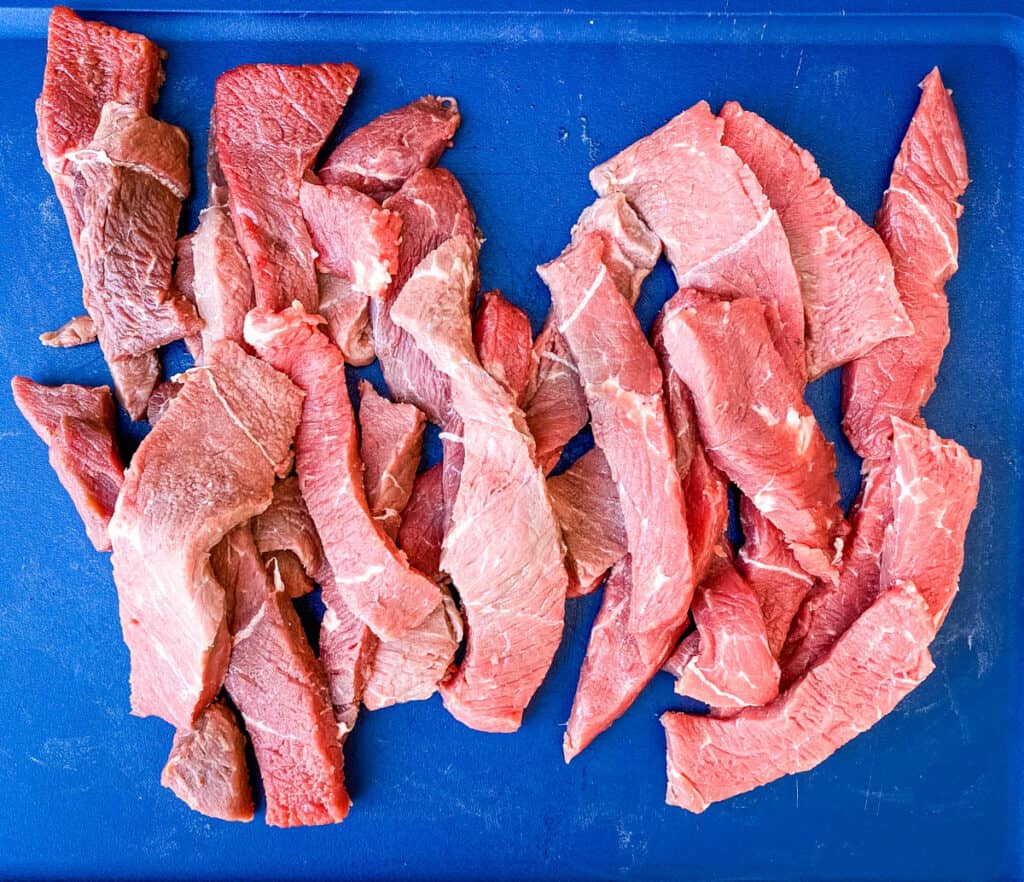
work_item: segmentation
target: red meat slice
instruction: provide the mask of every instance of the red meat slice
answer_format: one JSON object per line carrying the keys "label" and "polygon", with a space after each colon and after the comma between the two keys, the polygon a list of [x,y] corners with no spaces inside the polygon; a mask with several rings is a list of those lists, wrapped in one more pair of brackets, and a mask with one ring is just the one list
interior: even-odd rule
{"label": "red meat slice", "polygon": [[132,712],[138,716],[157,715],[181,729],[189,729],[220,687],[230,654],[224,593],[209,567],[209,550],[232,528],[258,514],[271,503],[274,477],[290,470],[290,447],[300,415],[301,394],[284,376],[226,341],[206,354],[207,364],[188,373],[182,390],[133,456],[109,529],[123,634],[131,655]]}
{"label": "red meat slice", "polygon": [[111,550],[108,528],[124,478],[124,470],[114,436],[115,407],[108,388],[75,386],[45,387],[23,377],[14,377],[11,384],[15,402],[25,418],[48,446],[50,462],[60,481],[69,494],[85,526],[88,537],[98,552]]}
{"label": "red meat slice", "polygon": [[275,581],[279,581],[288,597],[295,599],[306,595],[314,591],[316,586],[306,571],[298,557],[291,551],[282,550],[261,554],[268,573],[271,573]]}
{"label": "red meat slice", "polygon": [[288,552],[298,560],[305,572],[310,578],[319,580],[325,573],[325,563],[320,539],[301,493],[298,477],[292,476],[275,482],[271,504],[251,521],[251,527],[254,540],[260,553],[265,556],[278,552]]}
{"label": "red meat slice", "polygon": [[299,193],[300,203],[317,256],[317,268],[322,272],[331,273],[349,280],[354,290],[366,297],[379,298],[385,295],[397,270],[402,221],[400,216],[383,208],[373,199],[347,186],[325,186],[306,179],[301,185]]}
{"label": "red meat slice", "polygon": [[380,201],[395,192],[420,169],[435,165],[444,151],[449,146],[461,120],[456,100],[448,97],[424,96],[404,106],[384,114],[347,136],[333,152],[319,173],[325,183],[349,186]]}
{"label": "red meat slice", "polygon": [[729,718],[702,717],[670,712],[661,716],[667,737],[668,803],[695,812],[703,812],[709,805],[791,774],[813,768],[857,735],[874,725],[935,669],[927,648],[933,634],[926,605],[911,585],[882,594],[836,643],[827,656],[784,694],[768,705],[743,709]]}
{"label": "red meat slice", "polygon": [[299,202],[300,184],[345,107],[360,71],[350,63],[295,66],[262,64],[241,66],[219,76],[215,87],[215,140],[218,164],[227,184],[229,206],[241,248],[249,262],[257,305],[275,312],[298,300],[307,311],[315,311],[317,299],[314,253]]}
{"label": "red meat slice", "polygon": [[322,273],[317,275],[320,300],[319,312],[327,323],[326,332],[342,352],[346,363],[355,366],[364,366],[373,362],[376,357],[370,317],[370,304],[366,296],[354,290],[349,281],[337,276]]}
{"label": "red meat slice", "polygon": [[[604,236],[589,232],[554,261],[538,269],[549,288],[559,331],[567,340],[587,396],[596,444],[603,450],[617,482],[629,552],[629,577],[621,582],[628,601],[628,617],[622,620],[618,608],[606,599],[594,628],[563,745],[568,761],[614,721],[659,668],[683,628],[694,587],[682,493],[676,467],[674,443],[662,399],[663,378],[655,356],[627,299],[620,293],[603,259],[606,249]],[[635,658],[605,639],[607,633],[632,644]],[[629,669],[622,664],[628,660],[636,664]]]}
{"label": "red meat slice", "polygon": [[342,744],[353,728],[357,719],[365,682],[369,675],[369,669],[378,641],[368,627],[345,606],[332,582],[325,581],[323,586],[326,608],[320,630],[320,660],[327,677],[333,712],[339,728],[339,736]]}
{"label": "red meat slice", "polygon": [[712,462],[723,471],[783,533],[801,566],[812,575],[835,580],[835,540],[845,527],[839,506],[834,453],[802,396],[802,385],[787,368],[773,345],[763,305],[751,298],[729,302],[709,302],[677,309],[668,305],[662,329],[673,368],[691,391],[702,438]]}
{"label": "red meat slice", "polygon": [[712,114],[706,102],[700,102],[590,172],[591,184],[600,195],[621,191],[651,230],[661,239],[679,286],[709,289],[723,296],[756,298],[763,304],[772,339],[782,359],[801,380],[806,374],[804,350],[804,316],[800,288],[783,228],[752,172],[729,147],[721,145],[723,122]]}
{"label": "red meat slice", "polygon": [[936,68],[923,80],[921,100],[895,162],[889,186],[876,219],[876,226],[893,259],[896,286],[915,333],[910,338],[887,341],[843,369],[843,427],[855,450],[868,461],[886,458],[891,416],[919,423],[919,411],[933,392],[942,354],[949,339],[948,304],[943,287],[957,268],[958,244],[956,222],[963,210],[957,201],[969,183],[965,148],[953,102]]}
{"label": "red meat slice", "polygon": [[403,513],[396,542],[407,556],[411,566],[437,580],[441,577],[440,566],[441,550],[448,518],[442,491],[442,466],[440,463],[416,476],[410,497]]}
{"label": "red meat slice", "polygon": [[832,369],[864,355],[882,341],[910,334],[913,329],[904,310],[894,283],[892,261],[881,239],[836,193],[829,179],[822,176],[812,155],[753,112],[744,110],[737,102],[728,102],[719,114],[724,122],[723,143],[732,148],[756,176],[782,223],[800,283],[806,323],[806,346],[809,379],[814,380]]}
{"label": "red meat slice", "polygon": [[480,365],[473,347],[469,302],[475,279],[476,242],[472,237],[453,237],[420,265],[393,305],[392,318],[450,381],[453,410],[462,423],[462,476],[452,511],[452,526],[445,537],[441,563],[458,588],[467,623],[468,643],[462,666],[441,688],[446,708],[460,721],[484,731],[513,731],[520,726],[523,711],[546,674],[561,637],[567,578],[562,558],[561,542],[543,477],[534,459],[534,445],[522,414],[507,391]]}
{"label": "red meat slice", "polygon": [[193,729],[176,731],[169,758],[161,774],[161,784],[169,789],[192,809],[206,816],[227,821],[251,821],[254,816],[254,806],[249,781],[245,751],[246,739],[233,712],[222,701],[214,701],[204,709]]}
{"label": "red meat slice", "polygon": [[174,380],[167,380],[159,384],[154,390],[147,405],[147,418],[152,429],[162,417],[184,384]]}
{"label": "red meat slice", "polygon": [[53,331],[45,332],[39,336],[40,342],[45,346],[53,348],[69,348],[95,342],[97,334],[95,324],[88,315],[74,317],[59,328]]}
{"label": "red meat slice", "polygon": [[319,533],[341,600],[381,638],[396,639],[420,623],[441,600],[435,584],[412,568],[370,512],[363,486],[356,425],[346,386],[343,355],[317,327],[322,320],[292,306],[277,314],[258,307],[247,315],[244,338],[270,364],[286,373],[305,394],[300,425],[296,438],[296,468],[303,497]]}
{"label": "red meat slice", "polygon": [[287,827],[335,823],[344,819],[351,804],[344,784],[343,756],[325,675],[309,646],[300,621],[283,586],[270,580],[247,525],[234,529],[215,549],[211,559],[217,579],[232,590],[234,601],[231,619],[232,649],[224,685],[242,715],[253,746],[267,799],[266,821],[270,826]]}
{"label": "red meat slice", "polygon": [[497,289],[483,293],[474,317],[473,328],[474,344],[479,360],[492,376],[514,396],[517,406],[522,407],[533,366],[532,333],[529,318],[526,313],[507,300]]}

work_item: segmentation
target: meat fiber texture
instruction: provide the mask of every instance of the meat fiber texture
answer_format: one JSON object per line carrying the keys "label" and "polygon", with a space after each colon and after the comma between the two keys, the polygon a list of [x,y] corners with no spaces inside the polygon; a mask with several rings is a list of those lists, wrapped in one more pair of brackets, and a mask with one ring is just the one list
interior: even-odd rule
{"label": "meat fiber texture", "polygon": [[325,562],[320,538],[301,494],[298,478],[294,475],[274,483],[272,500],[269,506],[251,521],[253,537],[260,552],[264,557],[285,551],[299,561],[306,574],[315,581],[326,577]]}
{"label": "meat fiber texture", "polygon": [[486,372],[475,355],[472,337],[469,296],[475,281],[476,239],[459,235],[448,240],[420,264],[393,304],[391,316],[450,383],[452,406],[462,424],[463,465],[450,527],[444,539],[441,564],[459,590],[469,637],[462,665],[441,687],[444,704],[458,720],[484,731],[513,731],[520,726],[523,711],[546,674],[561,637],[567,579],[560,536],[525,418],[509,393]]}
{"label": "meat fiber texture", "polygon": [[424,96],[408,104],[384,114],[348,135],[331,154],[319,173],[325,183],[351,187],[379,201],[399,190],[406,181],[421,169],[434,166],[450,143],[461,121],[457,102],[451,97]]}
{"label": "meat fiber texture", "polygon": [[732,149],[755,174],[785,231],[805,306],[807,376],[812,380],[867,353],[882,341],[909,335],[914,330],[903,308],[894,281],[892,261],[882,239],[837,195],[828,178],[823,177],[811,154],[752,111],[744,110],[737,102],[728,102],[719,114],[724,122],[723,143]]}
{"label": "meat fiber texture", "polygon": [[167,380],[160,383],[153,391],[147,404],[147,418],[151,428],[157,424],[169,407],[171,403],[183,386],[182,382],[175,380]]}
{"label": "meat fiber texture", "polygon": [[445,509],[442,486],[442,464],[439,463],[416,476],[410,497],[402,516],[397,541],[413,567],[437,580],[442,578],[440,566],[441,549],[449,515]]}
{"label": "meat fiber texture", "polygon": [[97,333],[94,321],[87,315],[74,317],[55,330],[43,333],[39,337],[40,342],[45,346],[53,348],[71,348],[90,343],[96,340]]}
{"label": "meat fiber texture", "polygon": [[534,365],[532,332],[528,315],[509,301],[497,289],[482,294],[473,321],[473,339],[476,352],[481,363],[491,376],[512,394],[517,405],[522,408]]}
{"label": "meat fiber texture", "polygon": [[[371,516],[364,490],[357,428],[346,385],[344,360],[340,351],[318,328],[321,319],[295,306],[276,314],[260,308],[249,313],[245,326],[245,338],[268,363],[287,374],[304,393],[302,418],[295,441],[296,469],[303,498],[316,525],[334,580],[323,586],[328,607],[343,603],[382,639],[397,639],[417,625],[441,602],[436,584],[412,568],[378,521]],[[336,590],[339,596],[333,601],[330,594]]]}
{"label": "meat fiber texture", "polygon": [[241,713],[252,743],[267,800],[266,821],[270,826],[289,827],[335,823],[344,819],[351,804],[344,783],[344,761],[325,674],[308,643],[300,620],[283,585],[273,582],[267,573],[247,525],[235,529],[216,548],[212,556],[215,575],[233,594],[231,658],[223,685]]}
{"label": "meat fiber texture", "polygon": [[667,306],[662,331],[673,368],[692,393],[702,438],[712,462],[722,470],[783,533],[800,566],[812,575],[835,581],[836,540],[845,528],[835,473],[835,455],[802,396],[802,383],[786,366],[773,344],[763,305],[750,298],[727,302],[709,302],[677,309]]}
{"label": "meat fiber texture", "polygon": [[260,513],[271,503],[274,478],[291,470],[291,443],[299,420],[302,396],[287,378],[231,343],[220,343],[207,356],[206,365],[187,372],[184,386],[133,457],[109,527],[123,634],[131,655],[131,704],[134,715],[159,715],[179,729],[189,729],[220,687],[230,654],[224,591],[211,572],[208,553],[230,529]]}
{"label": "meat fiber texture", "polygon": [[214,701],[203,710],[193,729],[176,731],[169,758],[161,774],[161,783],[192,809],[206,816],[227,821],[251,821],[255,814],[245,754],[246,739],[232,710],[220,701]]}
{"label": "meat fiber texture", "polygon": [[275,312],[297,301],[309,312],[315,312],[318,301],[314,251],[299,202],[301,183],[340,116],[355,85],[359,70],[351,64],[327,64],[296,66],[263,64],[240,66],[217,77],[214,102],[216,155],[227,186],[229,205],[241,249],[246,256],[252,277],[256,305]]}
{"label": "meat fiber texture", "polygon": [[343,353],[346,363],[355,366],[364,366],[373,362],[376,358],[370,314],[370,303],[366,296],[356,291],[348,280],[331,274],[318,273],[318,284],[320,303],[319,308],[321,316],[327,321],[326,332]]}
{"label": "meat fiber texture", "polygon": [[22,377],[14,377],[11,384],[15,402],[25,418],[48,447],[50,463],[73,502],[83,522],[89,539],[97,551],[109,551],[111,547],[108,528],[124,478],[124,470],[114,435],[115,407],[108,387],[89,387],[70,385],[47,387]]}
{"label": "meat fiber texture", "polygon": [[710,290],[722,296],[755,298],[763,304],[772,339],[783,361],[800,380],[806,375],[804,348],[804,314],[800,287],[783,227],[755,177],[731,148],[721,144],[723,125],[703,100],[590,172],[590,183],[600,195],[621,191],[645,223],[660,238],[679,286]]}
{"label": "meat fiber texture", "polygon": [[921,408],[933,392],[941,359],[950,335],[945,284],[957,269],[958,240],[956,223],[963,209],[957,201],[969,182],[965,146],[951,95],[944,87],[937,68],[923,80],[921,99],[902,144],[875,225],[893,260],[896,287],[914,332],[909,338],[887,341],[843,369],[843,427],[857,453],[870,463],[886,456],[892,417],[919,423]]}
{"label": "meat fiber texture", "polygon": [[[595,440],[607,459],[617,484],[628,548],[628,575],[621,576],[622,599],[617,605],[606,598],[593,629],[563,747],[568,762],[620,715],[660,666],[683,629],[694,586],[683,499],[676,465],[674,443],[662,399],[663,375],[630,304],[618,288],[604,258],[607,251],[603,235],[590,232],[553,261],[538,270],[550,290],[559,331],[567,341],[587,397]],[[617,650],[627,640],[634,651]],[[613,633],[618,642],[604,639]]]}

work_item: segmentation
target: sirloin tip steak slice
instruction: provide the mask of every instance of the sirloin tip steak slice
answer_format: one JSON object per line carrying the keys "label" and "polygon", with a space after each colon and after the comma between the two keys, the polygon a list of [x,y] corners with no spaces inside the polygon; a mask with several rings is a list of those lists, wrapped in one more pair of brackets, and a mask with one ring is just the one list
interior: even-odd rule
{"label": "sirloin tip steak slice", "polygon": [[525,312],[514,305],[496,289],[482,294],[473,321],[473,335],[476,352],[482,364],[494,378],[514,395],[517,406],[522,407],[533,366],[532,333],[529,318]]}
{"label": "sirloin tip steak slice", "polygon": [[418,170],[435,165],[444,151],[449,146],[461,120],[456,100],[449,97],[424,96],[408,104],[385,113],[347,136],[332,153],[318,174],[325,183],[345,185],[380,200],[397,191]]}
{"label": "sirloin tip steak slice", "polygon": [[320,536],[324,552],[334,576],[333,583],[349,608],[382,639],[396,639],[420,623],[442,600],[436,584],[413,569],[369,509],[363,485],[357,426],[346,386],[345,364],[340,350],[317,327],[323,320],[294,306],[275,314],[259,307],[248,314],[245,324],[245,339],[269,363],[286,374],[305,393],[301,420],[295,442],[296,469],[302,494]]}
{"label": "sirloin tip steak slice", "polygon": [[207,363],[186,373],[184,386],[132,458],[110,525],[114,575],[117,584],[122,628],[131,656],[131,704],[134,715],[159,715],[179,729],[189,729],[221,686],[230,651],[224,590],[210,571],[209,552],[229,530],[264,510],[271,503],[274,478],[290,470],[292,441],[299,419],[303,397],[287,378],[263,362],[244,353],[236,344],[223,342],[206,354]]}
{"label": "sirloin tip steak slice", "polygon": [[919,423],[919,412],[932,393],[944,350],[949,338],[948,303],[943,287],[957,269],[958,240],[957,223],[963,208],[957,201],[969,183],[965,145],[953,102],[936,67],[921,84],[922,96],[899,151],[875,224],[892,257],[896,287],[914,330],[910,337],[884,342],[843,370],[843,427],[856,452],[868,461],[886,458],[891,416]]}
{"label": "sirloin tip steak slice", "polygon": [[343,353],[346,363],[355,366],[364,366],[373,362],[376,357],[370,314],[370,303],[366,296],[356,291],[348,280],[331,274],[318,273],[319,305],[320,314],[327,321],[326,332]]}
{"label": "sirloin tip steak slice", "polygon": [[299,480],[295,475],[275,482],[272,501],[269,506],[252,520],[251,527],[254,539],[259,550],[264,556],[278,552],[288,552],[300,562],[305,572],[310,578],[319,580],[324,573],[324,558],[320,539],[300,491]]}
{"label": "sirloin tip steak slice", "polygon": [[407,556],[411,566],[437,580],[441,578],[440,562],[442,545],[448,520],[448,513],[445,506],[442,485],[443,464],[439,463],[416,476],[410,497],[403,512],[397,538],[398,545]]}
{"label": "sirloin tip steak slice", "polygon": [[262,64],[241,66],[219,76],[215,88],[215,137],[217,161],[228,188],[228,202],[240,245],[248,261],[253,280],[256,305],[275,312],[298,300],[308,312],[315,311],[318,300],[313,248],[299,202],[300,185],[346,105],[360,71],[351,64],[325,64],[297,66]]}
{"label": "sirloin tip steak slice", "polygon": [[466,620],[469,643],[460,668],[440,687],[446,708],[464,724],[486,731],[512,732],[520,727],[523,711],[547,673],[562,633],[567,579],[560,536],[526,422],[512,395],[490,376],[478,360],[473,346],[469,299],[475,280],[476,239],[459,235],[448,240],[420,264],[392,306],[392,317],[450,383],[453,410],[461,421],[464,462],[440,561],[458,589]]}

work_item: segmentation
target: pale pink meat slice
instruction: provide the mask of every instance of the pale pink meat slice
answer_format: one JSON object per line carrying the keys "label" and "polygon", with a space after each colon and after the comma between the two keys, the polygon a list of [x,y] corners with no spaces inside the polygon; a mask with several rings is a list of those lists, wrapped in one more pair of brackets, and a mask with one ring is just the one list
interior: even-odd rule
{"label": "pale pink meat slice", "polygon": [[87,344],[96,341],[97,334],[94,321],[87,315],[73,317],[56,330],[45,332],[39,336],[39,341],[45,346],[53,348],[69,348]]}
{"label": "pale pink meat slice", "polygon": [[376,357],[371,321],[370,304],[367,297],[354,290],[351,283],[346,279],[329,274],[319,273],[318,284],[320,300],[319,311],[327,323],[326,332],[343,353],[346,363],[355,366],[364,366],[373,362]]}

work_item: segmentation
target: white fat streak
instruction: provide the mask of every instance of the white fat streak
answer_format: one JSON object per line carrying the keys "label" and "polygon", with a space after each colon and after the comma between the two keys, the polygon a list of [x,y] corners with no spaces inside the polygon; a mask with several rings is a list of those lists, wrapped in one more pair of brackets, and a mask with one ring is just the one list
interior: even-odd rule
{"label": "white fat streak", "polygon": [[342,577],[335,574],[335,582],[338,584],[358,584],[369,580],[384,573],[384,565],[372,565],[359,574],[352,576]]}
{"label": "white fat streak", "polygon": [[438,435],[439,440],[448,441],[459,444],[464,444],[464,438],[456,434],[449,432],[440,432]]}
{"label": "white fat streak", "polygon": [[270,456],[265,448],[256,437],[251,434],[245,425],[230,406],[220,391],[211,369],[201,366],[193,370],[202,371],[208,377],[212,391],[230,418],[243,433],[260,451],[272,468],[276,470],[277,464]]}
{"label": "white fat streak", "polygon": [[958,267],[957,254],[949,238],[932,211],[911,192],[900,187],[891,187],[885,193],[898,193],[906,197],[926,218],[938,233],[945,245],[952,266],[954,270]]}
{"label": "white fat streak", "polygon": [[300,736],[290,733],[281,732],[262,722],[251,718],[245,718],[245,724],[247,729],[255,729],[286,741],[294,742],[302,740]]}
{"label": "white fat streak", "polygon": [[559,326],[559,331],[564,334],[569,327],[579,318],[594,295],[607,276],[607,267],[602,263],[601,267],[594,281],[584,294],[576,308],[566,321]]}
{"label": "white fat streak", "polygon": [[376,258],[372,258],[367,261],[353,261],[354,284],[357,289],[368,296],[373,296],[373,293],[385,290],[390,283],[392,277],[385,264]]}
{"label": "white fat streak", "polygon": [[723,258],[741,249],[756,237],[768,224],[776,213],[774,209],[770,209],[759,220],[755,226],[730,245],[692,267],[677,280],[680,287],[685,287],[689,279],[706,267]]}
{"label": "white fat streak", "polygon": [[563,366],[573,373],[578,374],[579,372],[577,367],[571,360],[563,358],[551,352],[546,352],[540,357],[542,358],[554,362]]}
{"label": "white fat streak", "polygon": [[768,426],[773,426],[779,424],[779,418],[773,414],[770,408],[760,405],[754,405],[752,408],[753,412],[762,418]]}
{"label": "white fat streak", "polygon": [[260,606],[259,610],[249,623],[235,634],[233,641],[236,645],[251,636],[265,616],[266,612],[266,603]]}

